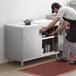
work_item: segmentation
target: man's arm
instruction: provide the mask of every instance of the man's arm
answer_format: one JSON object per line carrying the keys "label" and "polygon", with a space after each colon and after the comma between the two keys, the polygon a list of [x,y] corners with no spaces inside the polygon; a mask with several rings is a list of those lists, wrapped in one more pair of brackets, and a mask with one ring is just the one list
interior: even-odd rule
{"label": "man's arm", "polygon": [[47,28],[46,26],[46,30],[50,29],[51,28],[58,22],[60,18],[58,17],[56,17],[48,26]]}
{"label": "man's arm", "polygon": [[45,28],[40,29],[40,32],[44,32],[51,28],[58,22],[60,18],[58,17],[57,17]]}
{"label": "man's arm", "polygon": [[66,22],[65,21],[59,26],[58,27],[58,28],[49,35],[53,35],[57,33],[63,29],[65,28]]}

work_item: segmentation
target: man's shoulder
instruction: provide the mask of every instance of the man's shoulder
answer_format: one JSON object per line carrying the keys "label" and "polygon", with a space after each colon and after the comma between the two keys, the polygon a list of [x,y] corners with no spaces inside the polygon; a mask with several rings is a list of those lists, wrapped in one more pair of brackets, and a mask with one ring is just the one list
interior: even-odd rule
{"label": "man's shoulder", "polygon": [[62,11],[72,10],[74,8],[72,8],[68,6],[63,6],[59,9]]}
{"label": "man's shoulder", "polygon": [[61,9],[74,9],[72,7],[66,6],[62,6]]}
{"label": "man's shoulder", "polygon": [[59,9],[64,9],[69,8],[67,6],[63,6]]}

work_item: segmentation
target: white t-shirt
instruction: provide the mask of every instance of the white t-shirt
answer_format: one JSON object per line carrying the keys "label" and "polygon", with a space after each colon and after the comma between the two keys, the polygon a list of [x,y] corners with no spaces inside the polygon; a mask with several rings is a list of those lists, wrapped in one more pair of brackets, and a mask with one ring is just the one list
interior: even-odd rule
{"label": "white t-shirt", "polygon": [[[61,7],[58,12],[57,15],[57,17],[63,18],[63,16],[65,20],[69,21],[69,22],[71,26],[70,25],[70,30],[68,32],[66,36],[66,39],[71,42],[76,42],[76,33],[75,35],[76,29],[76,21],[75,23],[76,19],[76,12],[73,8],[67,7]],[[74,20],[74,21],[73,22],[73,20]],[[63,22],[63,21],[62,20],[62,22]]]}
{"label": "white t-shirt", "polygon": [[56,17],[57,17],[64,18],[62,17],[72,20],[76,20],[76,10],[73,9],[73,8],[65,6],[62,6],[59,10]]}

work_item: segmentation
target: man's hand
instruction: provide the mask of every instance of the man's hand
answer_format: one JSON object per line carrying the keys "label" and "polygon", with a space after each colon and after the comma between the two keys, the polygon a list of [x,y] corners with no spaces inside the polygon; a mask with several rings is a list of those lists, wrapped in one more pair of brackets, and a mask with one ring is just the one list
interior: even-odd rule
{"label": "man's hand", "polygon": [[53,32],[52,32],[48,35],[53,36],[55,35],[55,34],[54,30]]}
{"label": "man's hand", "polygon": [[46,27],[44,27],[38,31],[40,31],[40,33],[42,33],[46,31]]}

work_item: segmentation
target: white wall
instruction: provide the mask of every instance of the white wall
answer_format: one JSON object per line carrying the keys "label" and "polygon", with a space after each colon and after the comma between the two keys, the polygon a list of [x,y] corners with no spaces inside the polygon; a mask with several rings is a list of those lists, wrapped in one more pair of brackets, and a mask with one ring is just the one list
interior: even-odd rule
{"label": "white wall", "polygon": [[5,62],[4,51],[4,24],[6,23],[18,21],[22,21],[22,20],[31,18],[32,19],[36,19],[45,18],[46,13],[47,14],[50,14],[50,8],[51,8],[50,4],[53,2],[55,2],[55,1],[60,3],[64,5],[70,1],[71,0],[0,0],[0,63],[1,63]]}

